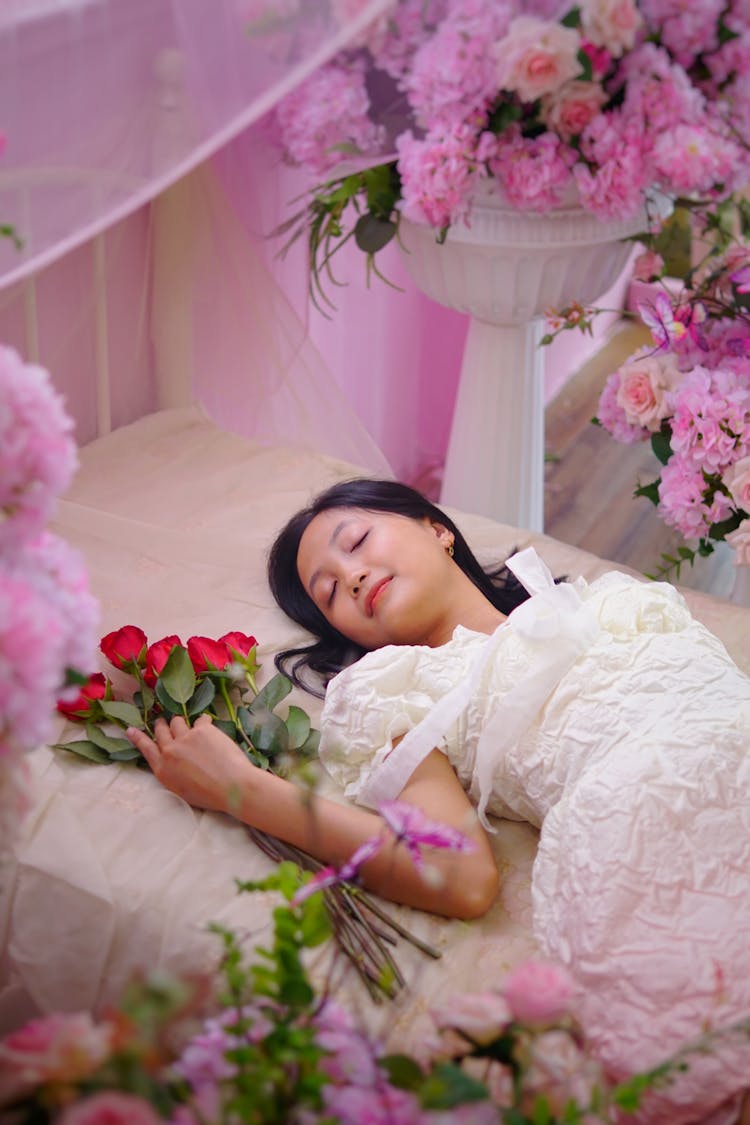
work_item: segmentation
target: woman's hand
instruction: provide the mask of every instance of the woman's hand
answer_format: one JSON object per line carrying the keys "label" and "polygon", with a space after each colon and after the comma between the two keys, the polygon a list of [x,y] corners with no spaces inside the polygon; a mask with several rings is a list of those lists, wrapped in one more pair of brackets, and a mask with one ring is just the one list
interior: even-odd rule
{"label": "woman's hand", "polygon": [[239,747],[225,734],[213,725],[209,716],[202,714],[191,728],[182,717],[174,717],[169,724],[163,719],[156,720],[153,739],[144,732],[130,727],[126,732],[128,738],[145,757],[157,779],[168,789],[192,805],[204,809],[237,814],[244,788],[251,784],[255,768]]}

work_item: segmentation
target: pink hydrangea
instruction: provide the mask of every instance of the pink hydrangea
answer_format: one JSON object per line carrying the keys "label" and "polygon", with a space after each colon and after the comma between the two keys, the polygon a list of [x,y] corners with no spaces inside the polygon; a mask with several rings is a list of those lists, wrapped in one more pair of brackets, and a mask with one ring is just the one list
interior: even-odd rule
{"label": "pink hydrangea", "polygon": [[672,449],[700,470],[705,469],[708,473],[720,472],[747,453],[746,440],[750,418],[750,387],[733,372],[719,369],[711,371],[703,367],[695,367],[685,375],[675,395],[671,441]]}
{"label": "pink hydrangea", "polygon": [[82,555],[54,533],[44,532],[37,539],[27,545],[18,555],[10,569],[23,577],[46,602],[62,625],[62,649],[65,665],[86,674],[94,665],[100,618],[99,602],[90,591],[87,571]]}
{"label": "pink hydrangea", "polygon": [[650,29],[658,33],[662,43],[682,66],[689,69],[698,55],[707,54],[714,51],[718,44],[718,31],[721,14],[726,5],[724,0],[703,0],[695,4],[685,4],[683,0],[640,0],[640,8]]}
{"label": "pink hydrangea", "polygon": [[555,1021],[570,1013],[571,1007],[575,994],[574,982],[565,968],[560,965],[530,957],[510,972],[503,983],[502,992],[515,1019],[523,1023],[542,1024]]}
{"label": "pink hydrangea", "polygon": [[651,151],[654,170],[660,182],[668,186],[669,190],[682,195],[704,195],[719,185],[724,186],[733,179],[738,147],[735,143],[718,135],[703,124],[676,124],[669,133],[662,133],[655,138]]}
{"label": "pink hydrangea", "polygon": [[645,440],[648,436],[648,431],[639,425],[631,424],[627,419],[618,398],[618,394],[620,386],[620,375],[619,370],[612,373],[608,378],[600,396],[597,411],[597,418],[600,424],[617,440],[625,444],[632,444],[636,442]]}
{"label": "pink hydrangea", "polygon": [[494,47],[497,64],[496,81],[498,88],[516,93],[522,101],[532,102],[556,90],[566,82],[581,75],[581,66],[577,56],[581,41],[578,31],[555,22],[528,16],[518,16],[511,22],[507,35]]}
{"label": "pink hydrangea", "polygon": [[[440,229],[466,217],[469,211],[476,182],[484,170],[484,145],[481,136],[478,145],[475,131],[466,125],[459,125],[446,132],[440,129],[422,139],[416,139],[410,130],[400,135],[397,142],[398,166],[402,184],[402,196],[401,209],[404,216],[414,222],[428,224]],[[489,143],[494,145],[494,138],[487,134]]]}
{"label": "pink hydrangea", "polygon": [[73,423],[65,411],[62,397],[53,389],[48,373],[42,367],[24,363],[12,348],[0,346],[0,555],[38,534],[52,516],[56,499],[70,484],[77,465],[76,447],[72,437]]}
{"label": "pink hydrangea", "polygon": [[[226,1058],[226,1052],[237,1047],[241,1042],[258,1043],[274,1029],[272,1023],[262,1010],[256,1006],[246,1005],[238,1012],[231,1008],[217,1017],[207,1019],[200,1032],[188,1042],[174,1068],[177,1074],[184,1078],[195,1091],[211,1088],[217,1089],[220,1082],[236,1075],[238,1066]],[[231,1028],[237,1028],[240,1021],[244,1024],[240,1035]]]}
{"label": "pink hydrangea", "polygon": [[571,168],[576,158],[574,152],[560,141],[554,134],[548,132],[534,138],[525,138],[516,126],[504,131],[498,140],[496,148],[488,160],[489,170],[499,182],[506,200],[512,205],[522,210],[545,212],[561,204],[566,191],[571,182]]}
{"label": "pink hydrangea", "polygon": [[448,0],[402,0],[389,10],[385,21],[379,23],[368,45],[376,66],[397,80],[408,74],[414,54],[424,41],[427,34],[447,16],[449,8]]}
{"label": "pink hydrangea", "polygon": [[580,0],[580,10],[583,34],[592,44],[605,49],[613,58],[619,58],[624,52],[632,49],[643,23],[643,19],[634,0]]}
{"label": "pink hydrangea", "polygon": [[369,119],[370,102],[365,83],[365,67],[361,59],[346,63],[331,63],[317,70],[279,103],[276,109],[276,118],[286,151],[294,162],[307,165],[320,175],[329,172],[348,155],[377,153],[383,145],[384,131]]}
{"label": "pink hydrangea", "polygon": [[402,81],[418,123],[431,131],[443,121],[448,125],[474,118],[480,120],[497,93],[496,64],[489,48],[498,36],[499,28],[509,20],[510,11],[503,21],[497,17],[506,10],[503,5],[485,3],[468,6],[474,18],[462,11],[462,18],[450,18],[444,21],[416,52],[409,72]]}
{"label": "pink hydrangea", "polygon": [[626,148],[593,171],[581,163],[575,165],[573,173],[581,201],[584,207],[602,220],[623,220],[633,218],[644,205],[644,197],[648,179],[640,150],[636,148]]}
{"label": "pink hydrangea", "polygon": [[706,535],[712,523],[717,519],[729,514],[729,505],[721,515],[716,505],[712,509],[706,502],[707,485],[702,472],[695,464],[674,453],[662,470],[658,491],[659,501],[657,510],[667,525],[675,529],[686,539],[695,539]]}
{"label": "pink hydrangea", "polygon": [[340,1125],[395,1125],[425,1125],[425,1115],[415,1094],[382,1083],[376,1087],[364,1087],[360,1085],[339,1086],[327,1085],[322,1089],[326,1112],[331,1114]]}

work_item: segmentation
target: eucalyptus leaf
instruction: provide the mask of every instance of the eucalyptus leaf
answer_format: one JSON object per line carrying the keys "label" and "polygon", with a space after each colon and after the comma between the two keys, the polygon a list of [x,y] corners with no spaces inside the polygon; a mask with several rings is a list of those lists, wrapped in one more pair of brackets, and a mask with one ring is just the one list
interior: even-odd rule
{"label": "eucalyptus leaf", "polygon": [[110,760],[109,754],[102,750],[92,742],[84,739],[85,740],[77,740],[66,743],[54,743],[51,748],[68,751],[88,760],[101,764],[107,764]]}
{"label": "eucalyptus leaf", "polygon": [[113,753],[135,749],[128,739],[112,737],[108,735],[93,723],[87,723],[85,728],[88,740],[111,756]]}
{"label": "eucalyptus leaf", "polygon": [[291,681],[281,673],[277,673],[261,690],[249,706],[249,710],[254,713],[266,709],[272,712],[276,707],[292,690]]}
{"label": "eucalyptus leaf", "polygon": [[143,729],[143,718],[139,710],[131,703],[123,701],[111,700],[100,700],[99,702],[102,710],[107,717],[113,719],[122,725],[127,726],[132,726]]}
{"label": "eucalyptus leaf", "polygon": [[187,650],[181,646],[174,646],[159,677],[170,697],[182,706],[187,703],[195,691],[196,681],[195,672]]}
{"label": "eucalyptus leaf", "polygon": [[288,736],[288,744],[289,750],[297,750],[304,745],[311,731],[311,724],[310,719],[306,712],[300,708],[292,705],[289,709],[286,721],[286,725]]}
{"label": "eucalyptus leaf", "polygon": [[205,678],[200,682],[190,698],[187,702],[187,711],[190,716],[197,715],[203,712],[210,706],[214,699],[216,692],[215,686],[210,678]]}

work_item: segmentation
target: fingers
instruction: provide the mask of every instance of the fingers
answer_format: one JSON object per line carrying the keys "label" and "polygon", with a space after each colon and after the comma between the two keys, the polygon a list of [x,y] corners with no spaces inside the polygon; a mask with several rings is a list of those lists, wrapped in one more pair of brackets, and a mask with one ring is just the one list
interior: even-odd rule
{"label": "fingers", "polygon": [[156,742],[145,732],[133,727],[126,728],[125,734],[132,744],[141,752],[153,771],[155,771],[161,756],[159,748]]}
{"label": "fingers", "polygon": [[204,713],[199,716],[194,725],[195,726],[206,725],[210,725],[213,721],[212,716]]}

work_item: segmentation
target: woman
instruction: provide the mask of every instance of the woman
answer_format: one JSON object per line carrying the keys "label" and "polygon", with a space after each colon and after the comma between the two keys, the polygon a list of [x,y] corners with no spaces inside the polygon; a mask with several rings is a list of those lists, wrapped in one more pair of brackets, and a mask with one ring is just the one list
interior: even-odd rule
{"label": "woman", "polygon": [[[330,489],[290,521],[276,541],[269,564],[270,586],[283,609],[319,637],[310,647],[285,654],[297,682],[309,682],[310,669],[326,678],[355,658],[328,686],[322,722],[321,759],[349,796],[370,807],[395,796],[472,835],[474,853],[435,853],[442,885],[426,885],[394,842],[362,869],[366,883],[387,897],[437,912],[471,918],[486,911],[498,889],[486,813],[523,818],[542,826],[533,885],[535,935],[545,953],[565,963],[582,985],[581,1015],[599,1053],[612,1072],[624,1074],[653,1065],[708,1024],[718,1027],[750,1013],[750,753],[750,685],[715,638],[693,618],[672,586],[642,583],[614,572],[594,582],[555,584],[534,552],[523,552],[510,563],[533,596],[526,601],[503,574],[485,575],[450,518],[411,490],[391,482],[354,481]],[[293,786],[253,768],[237,748],[202,719],[192,731],[175,719],[170,730],[162,723],[154,740],[132,734],[160,780],[194,804],[221,809],[337,864],[383,825],[373,812],[320,801],[303,810]],[[750,1055],[745,1044],[693,1061],[687,1075],[649,1103],[649,1121],[737,1121],[740,1093],[750,1085]]]}

